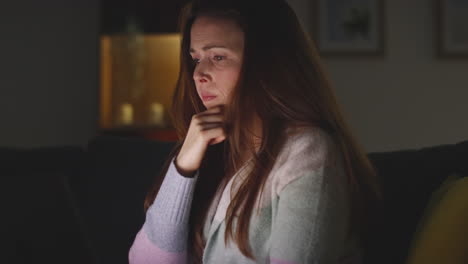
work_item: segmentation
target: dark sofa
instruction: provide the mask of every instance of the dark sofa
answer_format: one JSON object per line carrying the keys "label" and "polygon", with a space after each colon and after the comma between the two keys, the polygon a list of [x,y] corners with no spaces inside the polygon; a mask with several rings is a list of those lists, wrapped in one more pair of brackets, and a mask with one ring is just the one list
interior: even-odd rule
{"label": "dark sofa", "polygon": [[[2,215],[0,225],[0,257],[8,263],[127,263],[127,254],[136,233],[144,222],[143,203],[144,197],[174,144],[138,138],[107,136],[97,136],[90,140],[86,148],[74,146],[46,147],[30,149],[0,148],[0,186]],[[432,192],[452,173],[468,174],[468,141],[455,144],[390,152],[370,153],[369,157],[377,168],[384,187],[384,222],[374,233],[374,242],[368,252],[366,263],[403,263],[418,222]]]}

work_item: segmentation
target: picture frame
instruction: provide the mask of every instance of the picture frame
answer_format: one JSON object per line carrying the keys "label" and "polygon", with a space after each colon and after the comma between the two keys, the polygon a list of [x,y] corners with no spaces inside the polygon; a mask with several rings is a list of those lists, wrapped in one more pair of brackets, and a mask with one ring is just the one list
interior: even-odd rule
{"label": "picture frame", "polygon": [[440,58],[468,58],[468,1],[464,0],[434,0],[435,4],[436,40],[436,56]]}
{"label": "picture frame", "polygon": [[313,34],[319,51],[321,55],[330,56],[383,56],[385,51],[385,23],[384,0],[314,0],[314,8]]}

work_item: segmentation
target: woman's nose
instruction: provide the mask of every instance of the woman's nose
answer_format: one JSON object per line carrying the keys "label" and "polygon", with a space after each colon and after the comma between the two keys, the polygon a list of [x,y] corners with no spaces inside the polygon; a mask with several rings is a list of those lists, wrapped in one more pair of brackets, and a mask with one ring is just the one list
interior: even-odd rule
{"label": "woman's nose", "polygon": [[211,66],[207,65],[210,63],[204,60],[200,60],[196,67],[194,71],[194,80],[203,83],[208,82],[209,78],[210,80],[209,67]]}

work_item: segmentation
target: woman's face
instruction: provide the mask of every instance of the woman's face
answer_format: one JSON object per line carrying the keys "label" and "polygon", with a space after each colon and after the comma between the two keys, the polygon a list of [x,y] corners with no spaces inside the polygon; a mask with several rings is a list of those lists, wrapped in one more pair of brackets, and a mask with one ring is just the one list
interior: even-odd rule
{"label": "woman's face", "polygon": [[208,109],[218,105],[224,105],[228,103],[232,92],[238,81],[243,60],[244,44],[244,34],[241,29],[234,21],[226,19],[204,16],[196,18],[191,29],[190,55],[196,64],[193,77],[196,86],[197,92],[206,108]]}

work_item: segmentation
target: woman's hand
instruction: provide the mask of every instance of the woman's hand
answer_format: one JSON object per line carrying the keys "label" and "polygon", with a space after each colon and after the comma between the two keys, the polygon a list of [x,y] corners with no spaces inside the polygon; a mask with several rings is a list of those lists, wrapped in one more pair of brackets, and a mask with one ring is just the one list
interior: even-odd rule
{"label": "woman's hand", "polygon": [[193,115],[192,118],[189,129],[181,149],[175,160],[175,164],[178,171],[184,176],[188,177],[192,175],[200,166],[208,145],[217,144],[225,140],[226,137],[223,125],[223,106],[220,105],[198,114]]}

